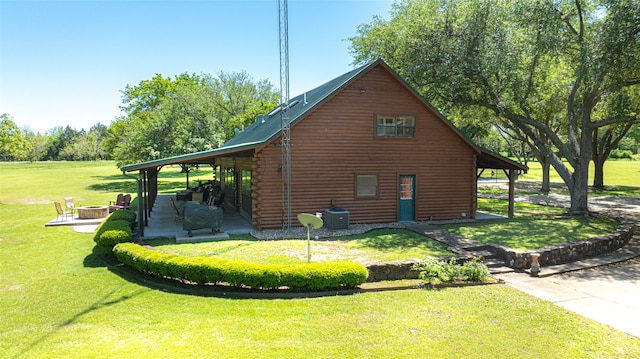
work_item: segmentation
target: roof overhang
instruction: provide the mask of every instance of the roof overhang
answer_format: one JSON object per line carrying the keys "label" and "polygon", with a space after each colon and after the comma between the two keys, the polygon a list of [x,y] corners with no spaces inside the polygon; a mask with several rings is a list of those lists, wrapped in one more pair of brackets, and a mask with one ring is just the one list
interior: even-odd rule
{"label": "roof overhang", "polygon": [[120,169],[123,173],[128,172],[151,169],[168,165],[179,164],[211,164],[215,162],[214,159],[221,156],[234,154],[246,151],[254,150],[258,146],[262,144],[261,142],[257,142],[253,143],[247,143],[236,146],[221,147],[216,149],[198,152],[182,155],[170,157],[154,160],[123,166]]}
{"label": "roof overhang", "polygon": [[528,167],[504,157],[494,153],[485,149],[480,148],[480,153],[477,157],[476,166],[478,168],[501,169],[510,169],[519,170],[525,172],[528,170]]}

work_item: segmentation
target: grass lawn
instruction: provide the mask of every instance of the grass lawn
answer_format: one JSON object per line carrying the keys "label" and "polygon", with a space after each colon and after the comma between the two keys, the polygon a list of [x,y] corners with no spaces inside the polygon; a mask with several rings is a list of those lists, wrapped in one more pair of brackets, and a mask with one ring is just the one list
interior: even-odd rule
{"label": "grass lawn", "polygon": [[[141,282],[120,276],[104,264],[102,250],[95,248],[91,234],[76,233],[69,227],[42,227],[45,222],[56,217],[52,202],[71,196],[84,205],[105,204],[120,192],[135,192],[135,181],[122,176],[111,162],[78,163],[0,164],[0,358],[235,358],[239,357],[272,358],[387,358],[391,357],[476,358],[549,357],[574,358],[640,358],[640,340],[503,285],[427,290],[411,290],[313,298],[260,300],[207,297],[169,293],[146,286]],[[175,185],[171,179],[164,179],[166,188]]]}
{"label": "grass lawn", "polygon": [[[448,231],[482,243],[493,243],[519,250],[533,250],[551,245],[582,240],[613,232],[618,228],[619,224],[615,219],[600,217],[585,219],[572,219],[557,217],[567,210],[563,209],[526,203],[516,201],[514,219],[466,224],[444,225],[438,226]],[[508,201],[504,200],[478,198],[478,210],[507,215]]]}
{"label": "grass lawn", "polygon": [[[362,263],[414,259],[423,259],[427,257],[440,257],[454,255],[447,250],[447,246],[410,231],[401,229],[382,229],[372,231],[365,234],[327,240],[311,240],[311,259],[315,262],[340,261],[353,261]],[[174,244],[174,240],[151,240],[146,242],[164,252],[187,256],[216,256],[228,259],[243,260],[261,263],[273,263],[290,264],[307,262],[307,240],[290,240],[260,241],[246,235],[247,238],[202,243],[182,244]]]}

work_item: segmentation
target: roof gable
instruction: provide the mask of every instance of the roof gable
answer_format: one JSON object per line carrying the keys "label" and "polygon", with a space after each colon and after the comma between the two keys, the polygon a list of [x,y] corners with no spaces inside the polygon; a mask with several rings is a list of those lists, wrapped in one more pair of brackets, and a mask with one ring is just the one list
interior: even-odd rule
{"label": "roof gable", "polygon": [[[346,73],[314,89],[290,99],[289,104],[290,127],[301,120],[308,114],[327,101],[341,90],[376,66],[381,66],[402,84],[452,130],[468,145],[478,153],[479,149],[454,126],[436,109],[432,106],[381,59],[379,59],[370,63]],[[249,146],[259,147],[270,142],[281,134],[282,127],[281,112],[281,106],[278,106],[267,115],[259,116],[258,120],[218,149],[222,150],[229,149],[239,146],[245,148]]]}

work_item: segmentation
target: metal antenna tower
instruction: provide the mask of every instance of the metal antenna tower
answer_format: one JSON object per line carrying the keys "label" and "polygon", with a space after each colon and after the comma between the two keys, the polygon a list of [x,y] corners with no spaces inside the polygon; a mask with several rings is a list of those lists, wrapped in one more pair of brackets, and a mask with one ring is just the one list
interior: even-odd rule
{"label": "metal antenna tower", "polygon": [[291,213],[291,171],[290,164],[291,160],[290,147],[290,129],[289,106],[289,65],[288,42],[288,7],[287,0],[278,0],[279,10],[279,36],[280,58],[280,70],[281,112],[281,146],[282,166],[281,170],[282,180],[282,227],[288,234],[292,224]]}

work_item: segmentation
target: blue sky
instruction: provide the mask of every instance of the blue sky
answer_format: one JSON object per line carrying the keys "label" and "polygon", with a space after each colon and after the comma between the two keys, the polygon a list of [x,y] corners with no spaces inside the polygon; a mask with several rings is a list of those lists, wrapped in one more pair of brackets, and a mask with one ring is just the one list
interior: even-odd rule
{"label": "blue sky", "polygon": [[[56,126],[67,126],[87,130],[96,123],[108,125],[120,114],[121,94],[126,85],[137,85],[140,81],[152,78],[156,73],[172,77],[183,72],[216,75],[221,71],[228,73],[246,71],[256,81],[266,79],[279,88],[278,0],[129,1],[121,0],[99,1],[91,0],[62,1],[0,0],[0,113],[9,113],[20,127],[26,126],[41,133]],[[369,23],[375,14],[387,19],[393,0],[288,0],[289,22],[290,92],[292,97],[330,80],[353,68],[348,38],[355,35],[358,24]]]}

